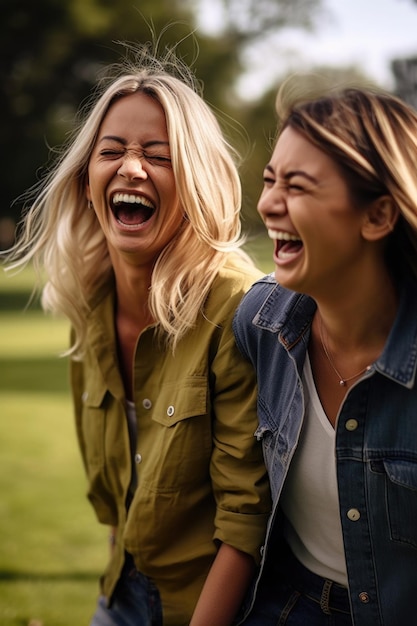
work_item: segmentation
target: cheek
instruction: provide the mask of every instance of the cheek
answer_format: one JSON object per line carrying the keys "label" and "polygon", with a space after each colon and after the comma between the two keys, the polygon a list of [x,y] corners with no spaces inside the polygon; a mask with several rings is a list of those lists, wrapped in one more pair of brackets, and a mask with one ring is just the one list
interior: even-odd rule
{"label": "cheek", "polygon": [[185,214],[178,200],[176,203],[169,206],[167,214],[166,213],[165,218],[161,212],[162,224],[161,229],[161,233],[163,233],[163,237],[169,241],[170,240],[177,235],[184,221],[184,216]]}
{"label": "cheek", "polygon": [[154,185],[159,193],[160,199],[164,206],[168,207],[168,220],[174,219],[175,220],[178,215],[184,212],[180,205],[180,202],[173,174],[163,179],[158,180],[154,179],[153,180]]}
{"label": "cheek", "polygon": [[170,230],[176,231],[179,227],[183,221],[184,217],[184,212],[178,200],[170,209],[167,221],[167,225]]}
{"label": "cheek", "polygon": [[87,177],[87,184],[90,188],[90,193],[93,194],[101,191],[110,181],[115,176],[121,164],[117,165],[115,161],[103,162],[96,163],[92,160],[88,165],[86,179]]}

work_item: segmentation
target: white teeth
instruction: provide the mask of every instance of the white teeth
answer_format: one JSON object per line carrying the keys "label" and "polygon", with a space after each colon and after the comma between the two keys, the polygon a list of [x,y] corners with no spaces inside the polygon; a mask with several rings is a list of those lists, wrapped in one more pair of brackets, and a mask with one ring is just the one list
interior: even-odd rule
{"label": "white teeth", "polygon": [[113,198],[113,203],[116,205],[121,203],[130,204],[141,204],[150,208],[154,208],[152,203],[145,197],[132,194],[120,193],[116,193]]}
{"label": "white teeth", "polygon": [[278,253],[278,258],[283,259],[292,258],[294,257],[294,253],[290,252],[286,252],[282,250],[281,249]]}
{"label": "white teeth", "polygon": [[300,241],[300,238],[287,232],[268,229],[268,235],[271,239],[275,240],[292,241]]}

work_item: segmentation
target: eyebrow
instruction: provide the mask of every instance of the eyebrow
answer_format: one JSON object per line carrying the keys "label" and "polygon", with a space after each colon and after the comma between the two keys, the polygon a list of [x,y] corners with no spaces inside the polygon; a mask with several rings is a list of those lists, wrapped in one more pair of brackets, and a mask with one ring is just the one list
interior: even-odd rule
{"label": "eyebrow", "polygon": [[[314,177],[302,170],[292,170],[283,175],[283,179],[287,181],[291,178],[295,176],[301,176],[316,184],[318,184],[318,180]],[[270,164],[267,164],[264,169],[274,175],[275,175],[275,172],[273,168]]]}
{"label": "eyebrow", "polygon": [[[113,141],[121,144],[125,146],[125,145],[129,144],[127,140],[121,137],[117,136],[107,135],[109,136],[103,136],[99,141],[99,143],[106,141]],[[155,140],[149,140],[143,144],[142,148],[147,148],[150,146],[156,146],[160,145],[169,147],[169,142],[165,141]]]}

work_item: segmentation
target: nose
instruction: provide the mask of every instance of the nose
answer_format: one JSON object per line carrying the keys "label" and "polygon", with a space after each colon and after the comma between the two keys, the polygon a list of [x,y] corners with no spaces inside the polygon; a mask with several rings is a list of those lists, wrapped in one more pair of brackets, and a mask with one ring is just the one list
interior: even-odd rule
{"label": "nose", "polygon": [[129,181],[132,181],[138,179],[147,179],[147,173],[142,164],[141,158],[137,155],[127,155],[123,160],[123,161],[117,172],[118,175],[124,178]]}
{"label": "nose", "polygon": [[272,186],[273,187],[264,188],[259,199],[257,209],[263,220],[265,221],[268,216],[278,215],[281,216],[285,214],[287,210],[284,191],[276,185]]}

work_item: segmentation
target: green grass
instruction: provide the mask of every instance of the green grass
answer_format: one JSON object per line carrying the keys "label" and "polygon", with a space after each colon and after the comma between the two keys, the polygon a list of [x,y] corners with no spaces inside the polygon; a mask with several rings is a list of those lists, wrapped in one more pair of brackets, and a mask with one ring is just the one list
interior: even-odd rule
{"label": "green grass", "polygon": [[21,313],[25,309],[31,310],[40,309],[39,298],[39,294],[35,294],[31,296],[32,289],[35,282],[35,275],[33,269],[29,266],[19,273],[5,272],[0,264],[0,311],[6,311],[13,310]]}
{"label": "green grass", "polygon": [[0,271],[0,296],[3,296],[4,292],[10,291],[15,292],[22,291],[30,293],[34,283],[35,275],[31,266],[27,266],[24,270],[17,273],[14,271]]}
{"label": "green grass", "polygon": [[[0,571],[0,626],[87,626],[95,605],[98,589],[98,578],[105,565],[107,554],[107,529],[99,525],[85,496],[86,484],[75,433],[67,374],[67,359],[58,357],[67,347],[69,330],[67,321],[46,316],[40,310],[38,298],[24,311],[35,278],[30,268],[15,276],[6,276],[0,267]],[[273,270],[271,241],[262,236],[251,238],[246,247],[260,268],[266,273]]]}
{"label": "green grass", "polygon": [[[99,525],[85,496],[86,483],[76,440],[67,375],[67,361],[57,355],[67,347],[69,325],[64,320],[48,318],[39,311],[31,309],[25,312],[16,310],[0,311],[0,528],[1,534],[0,563],[0,625],[5,626],[26,626],[30,623],[45,626],[86,626],[94,609],[98,588],[98,578],[105,564],[107,553],[107,530]],[[27,284],[23,277],[19,277],[18,286],[11,280],[0,278],[0,300],[7,293],[22,293],[21,300],[8,300],[15,303],[27,298]]]}

